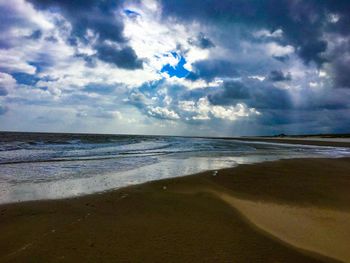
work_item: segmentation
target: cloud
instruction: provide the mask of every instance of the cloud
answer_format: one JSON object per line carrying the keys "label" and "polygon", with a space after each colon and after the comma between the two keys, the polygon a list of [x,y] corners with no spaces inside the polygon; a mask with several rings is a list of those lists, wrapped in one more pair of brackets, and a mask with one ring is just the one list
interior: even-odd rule
{"label": "cloud", "polygon": [[205,33],[200,32],[196,38],[188,40],[190,44],[197,46],[203,49],[206,49],[215,47],[214,43],[207,37],[203,34]]}
{"label": "cloud", "polygon": [[211,117],[219,119],[229,120],[230,121],[234,121],[240,118],[252,116],[256,115],[260,115],[260,112],[253,108],[248,108],[244,103],[238,103],[234,106],[228,106],[224,107],[224,106],[211,105],[208,99],[204,97],[205,98],[200,98],[197,102],[191,101],[179,101],[179,108],[186,112],[195,113],[191,118],[194,120],[207,120],[211,119]]}
{"label": "cloud", "polygon": [[273,55],[272,57],[277,60],[281,62],[287,62],[289,58],[289,56],[288,55],[280,56]]}
{"label": "cloud", "polygon": [[260,30],[253,32],[253,36],[257,38],[257,39],[266,38],[281,38],[283,35],[283,30],[279,29],[275,30],[271,32],[270,30],[264,29],[260,29]]}
{"label": "cloud", "polygon": [[315,41],[305,42],[298,50],[298,54],[308,63],[312,61],[314,61],[316,64],[321,65],[328,60],[325,58],[323,53],[327,50],[327,42],[323,40],[319,40]]}
{"label": "cloud", "polygon": [[176,120],[180,119],[180,117],[175,111],[164,108],[158,106],[154,107],[150,106],[147,109],[147,114],[150,116],[155,117],[161,119]]}
{"label": "cloud", "polygon": [[274,42],[271,42],[267,44],[265,46],[267,54],[268,54],[273,57],[285,57],[289,55],[295,51],[294,47],[290,45],[283,46],[278,44]]}
{"label": "cloud", "polygon": [[234,100],[239,101],[244,100],[250,98],[250,93],[249,88],[245,86],[242,82],[236,81],[225,81],[221,87],[222,88],[218,90],[214,93],[209,95],[208,98],[211,103],[216,104],[222,104],[226,105],[231,103],[233,99]]}
{"label": "cloud", "polygon": [[6,73],[0,72],[0,96],[4,96],[8,95],[8,91],[14,89],[16,85],[16,80],[10,75]]}
{"label": "cloud", "polygon": [[339,57],[338,60],[335,61],[334,65],[334,69],[335,77],[336,87],[350,88],[350,72],[349,68],[350,58],[349,53],[343,57]]}
{"label": "cloud", "polygon": [[0,116],[5,114],[8,110],[8,107],[0,104]]}
{"label": "cloud", "polygon": [[263,113],[267,109],[284,109],[293,107],[293,101],[288,90],[279,88],[270,83],[268,80],[261,81],[257,79],[250,79],[252,78],[239,81],[234,81],[224,82],[221,88],[210,92],[208,96],[209,101],[215,105],[229,105],[238,103],[243,102],[250,107],[255,108]]}
{"label": "cloud", "polygon": [[250,28],[254,32],[254,36],[258,38],[279,38],[283,36],[284,40],[291,43],[283,48],[275,43],[268,46],[269,51],[277,56],[286,54],[292,52],[292,47],[307,64],[312,61],[319,65],[325,62],[323,55],[327,48],[327,44],[323,38],[324,25],[328,22],[330,14],[337,14],[338,21],[331,23],[332,27],[345,33],[345,22],[343,25],[342,16],[348,17],[349,8],[347,4],[342,1],[291,1],[287,0],[279,1],[270,0],[261,2],[238,0],[234,1],[224,0],[217,4],[214,0],[206,1],[194,0],[189,4],[183,1],[161,1],[164,8],[164,17],[171,16],[187,21],[199,21],[202,23],[231,28],[238,24],[242,27]]}
{"label": "cloud", "polygon": [[113,93],[118,88],[117,85],[106,85],[98,83],[90,83],[84,87],[84,91],[88,92],[89,93],[94,93],[98,94],[109,95]]}
{"label": "cloud", "polygon": [[329,62],[329,68],[328,66],[329,72],[333,77],[335,82],[335,87],[340,88],[350,88],[350,71],[349,67],[350,57],[350,35],[346,37],[332,34],[329,37],[336,40],[338,44],[334,44],[330,47],[329,56],[334,59]]}
{"label": "cloud", "polygon": [[99,45],[97,48],[97,54],[98,58],[106,62],[114,64],[120,67],[120,68],[131,69],[138,69],[142,68],[142,60],[138,59],[133,49],[129,47],[125,47],[121,49],[118,50],[118,49],[112,46],[104,44],[105,45]]}
{"label": "cloud", "polygon": [[151,103],[149,99],[142,93],[138,91],[133,91],[125,101],[129,103],[138,107],[143,107]]}
{"label": "cloud", "polygon": [[123,117],[120,111],[112,110],[107,110],[103,108],[99,107],[95,108],[97,109],[83,110],[81,110],[77,111],[76,116],[80,118],[88,118],[90,117],[108,119],[119,119],[119,120],[123,119]]}
{"label": "cloud", "polygon": [[292,78],[290,73],[285,74],[280,70],[274,70],[272,71],[271,71],[268,77],[268,79],[274,82],[285,81],[290,81]]}
{"label": "cloud", "polygon": [[[92,46],[95,50],[98,58],[108,63],[112,63],[121,68],[130,69],[135,69],[142,68],[142,60],[139,59],[132,48],[127,45],[127,40],[123,34],[124,26],[120,15],[121,9],[121,5],[119,1],[114,1],[110,0],[104,1],[76,1],[72,2],[67,0],[58,1],[50,0],[31,0],[35,7],[44,10],[56,10],[68,20],[72,27],[71,33],[69,39],[69,43],[74,46],[91,43],[91,38],[95,38]],[[105,45],[109,41],[118,45]]]}
{"label": "cloud", "polygon": [[52,0],[29,0],[36,8],[43,10],[57,10],[68,20],[69,20],[73,27],[72,37],[77,37],[85,40],[87,30],[90,29],[98,33],[101,40],[111,40],[119,42],[125,41],[122,31],[123,29],[123,24],[116,13],[119,9],[120,5],[119,1],[114,1],[110,0],[104,1],[84,0],[78,0],[73,2],[68,0],[62,0],[58,1]]}
{"label": "cloud", "polygon": [[210,81],[217,77],[231,77],[238,76],[238,73],[234,64],[233,64],[229,61],[225,60],[209,59],[195,62],[193,65],[193,70],[187,77],[187,79],[192,80],[196,80],[200,78],[205,80],[209,82]]}
{"label": "cloud", "polygon": [[5,96],[9,93],[8,92],[5,87],[0,86],[0,96]]}
{"label": "cloud", "polygon": [[[0,102],[12,114],[3,114],[0,126],[4,129],[33,127],[38,119],[42,129],[52,129],[53,119],[60,119],[60,129],[84,129],[89,122],[91,129],[114,131],[122,126],[133,132],[141,133],[154,131],[163,120],[172,120],[162,128],[164,133],[172,133],[190,131],[196,125],[212,135],[218,122],[225,122],[228,128],[222,133],[245,133],[236,128],[242,124],[252,133],[268,133],[292,131],[343,130],[350,127],[349,122],[339,120],[350,114],[349,104],[350,96],[350,43],[350,4],[346,1],[309,1],[273,0],[261,1],[229,0],[215,1],[185,0],[95,1],[14,0],[0,2],[1,21],[0,28]],[[45,125],[42,111],[53,113],[49,124]],[[23,118],[29,110],[34,113],[31,121]],[[136,120],[133,125],[127,126],[130,119]],[[10,117],[20,120],[16,125]]]}
{"label": "cloud", "polygon": [[28,64],[25,60],[23,60],[21,53],[16,51],[10,52],[8,50],[4,49],[0,49],[0,70],[10,73],[13,72],[23,72],[29,74],[34,74],[36,70],[36,68],[32,65]]}

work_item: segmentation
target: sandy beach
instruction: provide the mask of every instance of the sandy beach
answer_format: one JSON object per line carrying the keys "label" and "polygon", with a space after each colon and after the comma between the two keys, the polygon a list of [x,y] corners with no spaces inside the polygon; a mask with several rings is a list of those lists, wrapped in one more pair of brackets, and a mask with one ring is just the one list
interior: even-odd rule
{"label": "sandy beach", "polygon": [[34,201],[0,206],[0,245],[1,249],[0,262],[75,262],[79,260],[86,262],[325,262],[350,261],[350,254],[347,246],[350,242],[350,195],[348,190],[350,186],[350,158],[339,159],[295,159],[240,166],[215,172],[211,171],[186,177],[156,181],[104,193],[69,199],[50,201]]}

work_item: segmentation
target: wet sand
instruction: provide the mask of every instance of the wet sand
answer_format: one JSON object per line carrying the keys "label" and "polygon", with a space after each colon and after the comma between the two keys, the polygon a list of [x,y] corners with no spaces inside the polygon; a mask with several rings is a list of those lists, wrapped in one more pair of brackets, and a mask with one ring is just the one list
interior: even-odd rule
{"label": "wet sand", "polygon": [[250,165],[241,165],[235,168],[221,170],[217,173],[209,172],[178,178],[157,181],[99,194],[62,200],[25,202],[0,206],[0,262],[205,262],[350,262],[350,249],[347,248],[350,243],[350,158],[341,159],[304,159],[286,160]]}

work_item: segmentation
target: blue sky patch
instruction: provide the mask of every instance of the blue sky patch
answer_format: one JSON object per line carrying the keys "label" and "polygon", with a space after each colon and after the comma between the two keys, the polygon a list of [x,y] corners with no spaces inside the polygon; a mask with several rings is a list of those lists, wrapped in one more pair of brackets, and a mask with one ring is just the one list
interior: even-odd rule
{"label": "blue sky patch", "polygon": [[180,55],[179,55],[175,52],[171,52],[171,53],[175,58],[180,57],[180,59],[177,65],[176,66],[172,66],[169,64],[164,65],[161,70],[162,73],[166,72],[170,77],[171,77],[175,76],[179,78],[184,78],[191,72],[184,68],[184,66],[186,63],[186,61],[184,57]]}

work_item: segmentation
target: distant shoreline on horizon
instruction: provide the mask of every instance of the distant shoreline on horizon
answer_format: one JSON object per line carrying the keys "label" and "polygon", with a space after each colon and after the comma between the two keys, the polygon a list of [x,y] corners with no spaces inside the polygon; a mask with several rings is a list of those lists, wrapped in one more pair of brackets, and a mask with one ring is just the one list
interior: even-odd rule
{"label": "distant shoreline on horizon", "polygon": [[22,133],[31,134],[61,134],[84,135],[98,135],[105,136],[103,135],[114,136],[112,135],[119,136],[162,136],[177,137],[210,138],[236,139],[239,138],[350,138],[350,133],[330,133],[308,134],[285,134],[283,133],[275,135],[252,135],[248,136],[244,135],[240,136],[200,136],[182,135],[160,134],[135,134],[129,133],[131,134],[125,133],[101,133],[79,132],[56,132],[34,131],[20,131],[0,130],[0,133],[9,133],[18,134]]}
{"label": "distant shoreline on horizon", "polygon": [[3,133],[8,135],[11,134],[18,136],[24,135],[31,135],[29,134],[38,135],[40,134],[49,136],[60,135],[87,136],[87,137],[94,136],[100,137],[109,136],[118,136],[161,137],[173,137],[196,138],[221,139],[228,140],[254,141],[267,142],[281,143],[323,146],[346,147],[350,147],[350,133],[336,134],[314,134],[292,135],[283,134],[266,136],[234,136],[230,137],[226,136],[219,137],[213,136],[197,136],[175,135],[160,135],[134,134],[130,134],[88,133],[80,133],[58,132],[33,132],[11,131],[0,131],[0,134]]}

